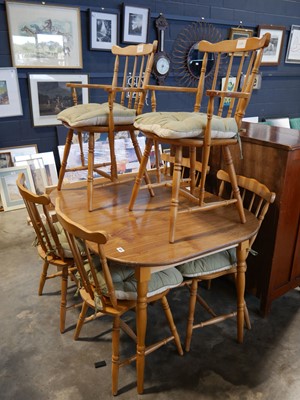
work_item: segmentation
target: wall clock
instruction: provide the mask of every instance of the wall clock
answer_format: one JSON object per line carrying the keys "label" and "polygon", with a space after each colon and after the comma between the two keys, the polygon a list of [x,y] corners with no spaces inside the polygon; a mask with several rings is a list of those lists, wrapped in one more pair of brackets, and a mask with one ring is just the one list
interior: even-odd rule
{"label": "wall clock", "polygon": [[167,21],[163,15],[164,14],[160,14],[158,18],[157,18],[155,22],[158,33],[158,42],[159,40],[158,50],[154,57],[154,62],[152,71],[159,85],[163,85],[165,80],[169,73],[171,64],[171,60],[167,54],[164,50],[164,38],[165,30],[167,29],[168,25]]}

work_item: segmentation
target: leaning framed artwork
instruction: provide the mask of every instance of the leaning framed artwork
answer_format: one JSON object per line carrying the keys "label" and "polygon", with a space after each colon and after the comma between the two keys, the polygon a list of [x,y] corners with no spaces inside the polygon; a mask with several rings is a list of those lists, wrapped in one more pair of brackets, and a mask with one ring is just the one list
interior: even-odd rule
{"label": "leaning framed artwork", "polygon": [[267,48],[264,49],[261,65],[272,66],[279,65],[283,46],[283,42],[285,31],[285,26],[263,25],[258,26],[258,37],[262,37],[265,33],[270,32],[271,36],[270,42]]}
{"label": "leaning framed artwork", "polygon": [[29,190],[35,193],[34,185],[31,173],[29,166],[14,166],[16,167],[6,168],[0,169],[0,186],[1,200],[3,205],[4,211],[8,211],[26,207],[21,196],[18,191],[16,183],[17,178],[19,173],[24,173],[27,186]]}
{"label": "leaning framed artwork", "polygon": [[81,28],[80,19],[80,9],[76,7],[67,7],[55,5],[49,5],[44,2],[40,3],[27,3],[6,1],[6,7],[11,54],[13,66],[19,68],[82,68]]}
{"label": "leaning framed artwork", "polygon": [[299,64],[300,62],[300,25],[292,25],[291,28],[287,50],[285,61],[286,63],[290,63]]}
{"label": "leaning framed artwork", "polygon": [[111,13],[99,12],[90,10],[90,50],[111,50],[112,46],[118,44],[119,30],[119,13]]}
{"label": "leaning framed artwork", "polygon": [[10,67],[6,68],[0,68],[0,118],[5,117],[18,116],[23,115],[21,99],[20,94],[18,77],[16,68]]}
{"label": "leaning framed artwork", "polygon": [[[74,105],[71,88],[67,87],[65,83],[77,83],[88,84],[88,75],[64,74],[29,74],[29,86],[30,90],[33,124],[35,126],[57,125],[61,124],[61,121],[57,120],[56,115],[63,110]],[[78,103],[88,103],[88,88],[77,89]]]}
{"label": "leaning framed artwork", "polygon": [[148,29],[150,13],[150,9],[142,7],[126,5],[123,2],[123,24],[122,39],[123,43],[146,43],[148,39]]}

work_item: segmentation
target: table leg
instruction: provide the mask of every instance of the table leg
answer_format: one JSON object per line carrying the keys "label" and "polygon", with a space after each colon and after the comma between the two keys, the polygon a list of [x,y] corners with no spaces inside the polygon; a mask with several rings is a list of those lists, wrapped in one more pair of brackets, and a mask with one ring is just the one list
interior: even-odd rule
{"label": "table leg", "polygon": [[147,324],[147,302],[148,282],[150,279],[151,273],[149,268],[137,268],[136,271],[136,277],[138,282],[137,289],[137,303],[136,316],[137,338],[137,354],[136,362],[137,384],[137,390],[138,394],[142,394],[144,389],[144,379],[145,357],[145,340]]}
{"label": "table leg", "polygon": [[249,241],[247,240],[238,245],[236,252],[237,254],[237,278],[236,282],[237,298],[237,340],[239,343],[243,343],[244,323],[244,310],[245,304],[244,300],[245,286],[245,274],[247,266],[246,265],[246,259],[249,247]]}

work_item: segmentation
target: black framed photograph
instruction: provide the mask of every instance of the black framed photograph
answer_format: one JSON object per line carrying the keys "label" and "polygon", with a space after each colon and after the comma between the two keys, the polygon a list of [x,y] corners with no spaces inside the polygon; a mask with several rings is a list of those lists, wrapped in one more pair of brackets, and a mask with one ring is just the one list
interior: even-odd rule
{"label": "black framed photograph", "polygon": [[150,12],[151,9],[137,6],[125,5],[123,2],[123,20],[122,29],[123,27],[122,35],[122,39],[123,43],[146,43],[148,39],[148,31]]}
{"label": "black framed photograph", "polygon": [[[72,89],[66,86],[66,83],[75,83],[88,84],[88,74],[29,74],[29,83],[33,121],[34,127],[39,126],[60,125],[61,121],[57,120],[56,115],[65,109],[74,106],[72,94]],[[77,89],[78,97],[78,103],[88,103],[88,88]]]}
{"label": "black framed photograph", "polygon": [[270,44],[264,50],[261,65],[270,66],[274,66],[279,65],[283,46],[283,42],[285,31],[285,26],[263,25],[258,26],[258,37],[262,37],[265,33],[269,32],[271,35]]}
{"label": "black framed photograph", "polygon": [[292,25],[291,28],[287,50],[285,62],[288,63],[292,63],[299,64],[300,62],[300,45],[299,47],[300,39],[300,25]]}
{"label": "black framed photograph", "polygon": [[104,51],[111,50],[112,46],[118,44],[119,30],[119,13],[111,13],[99,12],[90,10],[90,50],[100,50]]}

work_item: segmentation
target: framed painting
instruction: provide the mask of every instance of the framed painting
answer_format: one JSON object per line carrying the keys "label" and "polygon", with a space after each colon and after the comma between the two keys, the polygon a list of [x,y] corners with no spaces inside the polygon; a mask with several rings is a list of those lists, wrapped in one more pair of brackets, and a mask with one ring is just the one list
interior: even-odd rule
{"label": "framed painting", "polygon": [[12,167],[13,165],[11,154],[10,152],[2,152],[4,153],[0,153],[0,168],[5,168]]}
{"label": "framed painting", "polygon": [[12,160],[13,164],[16,160],[16,157],[21,156],[27,156],[38,153],[38,149],[36,144],[31,144],[33,145],[17,146],[9,148],[0,148],[0,154],[6,153],[10,153],[11,155]]}
{"label": "framed painting", "polygon": [[[58,125],[62,122],[56,119],[56,115],[63,110],[74,105],[73,101],[71,88],[66,87],[67,82],[87,84],[88,82],[88,75],[58,74],[29,74],[29,82],[33,123],[34,126]],[[88,91],[87,87],[82,89],[77,89],[78,103],[88,103]]]}
{"label": "framed painting", "polygon": [[0,68],[0,118],[7,117],[23,115],[21,99],[20,94],[18,77],[16,68],[8,67],[10,68]]}
{"label": "framed painting", "polygon": [[285,31],[285,26],[263,25],[258,26],[258,37],[262,37],[265,33],[270,32],[271,36],[270,42],[267,48],[264,49],[261,65],[272,66],[279,65],[283,46],[283,42]]}
{"label": "framed painting", "polygon": [[119,30],[119,13],[107,13],[90,10],[90,50],[111,50],[112,46],[118,44]]}
{"label": "framed painting", "polygon": [[[253,36],[253,30],[251,29],[246,29],[238,27],[234,28],[232,28],[230,29],[230,33],[229,40],[242,39],[246,38],[245,39],[249,38]],[[241,56],[243,54],[241,53],[236,53],[237,56]],[[248,53],[247,54],[248,56]]]}
{"label": "framed painting", "polygon": [[148,38],[148,29],[150,14],[150,9],[138,6],[132,6],[123,4],[123,22],[122,39],[123,43],[146,43]]}
{"label": "framed painting", "polygon": [[26,207],[16,185],[16,181],[19,173],[24,173],[28,189],[35,193],[34,185],[31,173],[29,166],[15,166],[13,167],[0,169],[0,186],[1,200],[3,205],[4,211],[8,211]]}
{"label": "framed painting", "polygon": [[82,68],[81,26],[80,21],[80,9],[55,5],[49,5],[44,2],[40,3],[30,3],[14,2],[6,1],[6,7],[11,54],[13,66],[19,68]]}
{"label": "framed painting", "polygon": [[29,159],[22,161],[17,161],[15,162],[15,166],[24,166],[28,165],[30,168],[31,173],[34,184],[36,194],[40,195],[44,193],[45,193],[45,188],[48,184],[47,183],[47,179],[45,167],[43,161],[44,160],[40,157],[41,158]]}
{"label": "framed painting", "polygon": [[300,62],[300,25],[292,25],[291,28],[287,50],[285,61],[286,63],[290,63],[299,64]]}

